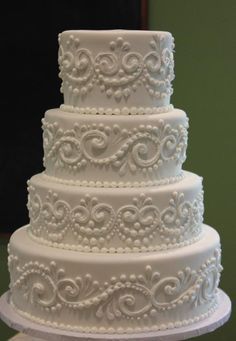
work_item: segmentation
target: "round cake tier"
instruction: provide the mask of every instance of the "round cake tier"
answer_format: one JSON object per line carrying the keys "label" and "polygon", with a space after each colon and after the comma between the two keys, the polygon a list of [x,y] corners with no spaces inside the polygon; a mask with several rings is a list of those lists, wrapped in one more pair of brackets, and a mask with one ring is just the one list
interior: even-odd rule
{"label": "round cake tier", "polygon": [[65,31],[59,35],[59,63],[60,71],[59,75],[62,80],[62,85],[61,90],[64,95],[64,104],[72,110],[77,107],[104,108],[110,108],[114,111],[115,109],[125,107],[129,108],[133,106],[138,107],[160,107],[168,105],[170,101],[170,97],[173,91],[171,83],[174,78],[174,66],[173,53],[174,43],[172,35],[168,32],[144,31],[109,30],[107,31]]}
{"label": "round cake tier", "polygon": [[80,115],[63,111],[58,109],[54,109],[46,112],[43,122],[44,164],[46,174],[59,179],[74,181],[77,185],[97,187],[129,187],[152,186],[177,181],[181,176],[182,165],[186,157],[188,119],[182,110],[176,109],[160,114],[140,115],[133,117],[121,115],[116,116],[106,115]]}
{"label": "round cake tier", "polygon": [[83,252],[116,252],[120,253],[129,252],[143,252],[181,247],[194,242],[200,237],[203,215],[203,203],[202,178],[194,174],[185,172],[183,180],[177,183],[156,187],[134,188],[93,188],[73,186],[52,181],[50,177],[40,174],[32,177],[28,182],[29,198],[28,205],[30,220],[28,231],[31,237],[40,243],[59,248],[77,250]]}
{"label": "round cake tier", "polygon": [[204,226],[203,238],[194,244],[180,249],[158,253],[118,255],[90,254],[58,249],[45,246],[40,246],[29,238],[25,228],[18,229],[11,238],[9,246],[9,268],[11,279],[11,303],[18,313],[36,322],[55,328],[59,328],[83,332],[102,333],[132,333],[185,326],[201,320],[209,316],[217,306],[217,291],[221,270],[219,237],[216,231],[208,226]]}

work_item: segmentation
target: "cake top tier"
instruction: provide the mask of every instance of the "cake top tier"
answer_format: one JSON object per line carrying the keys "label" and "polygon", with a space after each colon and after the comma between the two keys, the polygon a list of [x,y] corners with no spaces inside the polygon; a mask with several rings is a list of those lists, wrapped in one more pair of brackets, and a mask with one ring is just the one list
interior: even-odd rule
{"label": "cake top tier", "polygon": [[62,80],[62,85],[61,90],[64,95],[64,106],[67,110],[76,111],[80,108],[84,108],[85,111],[92,108],[96,109],[100,112],[104,110],[114,113],[116,109],[126,108],[127,110],[145,108],[164,107],[169,105],[172,92],[172,87],[171,82],[174,78],[174,66],[173,55],[174,41],[172,36],[169,32],[149,31],[110,30],[104,31],[92,31],[81,30],[77,31],[65,31],[59,35],[59,63],[60,71],[59,75]]}

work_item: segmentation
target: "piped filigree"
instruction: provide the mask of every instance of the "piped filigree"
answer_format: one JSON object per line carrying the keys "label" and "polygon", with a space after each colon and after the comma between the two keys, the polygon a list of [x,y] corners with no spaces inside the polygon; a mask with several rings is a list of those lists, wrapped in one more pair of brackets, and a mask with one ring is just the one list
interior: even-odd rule
{"label": "piped filigree", "polygon": [[132,129],[121,128],[117,123],[112,126],[107,126],[103,124],[84,124],[80,125],[75,123],[72,129],[63,131],[57,122],[51,123],[43,119],[43,140],[45,153],[44,160],[45,168],[48,163],[52,163],[56,168],[62,168],[75,173],[92,165],[113,170],[121,177],[128,173],[133,174],[137,172],[141,172],[150,176],[154,174],[165,164],[171,161],[175,161],[177,165],[183,163],[186,157],[187,139],[187,123],[185,126],[181,124],[174,128],[169,124],[165,124],[163,120],[158,120],[156,126],[148,125],[140,125]]}
{"label": "piped filigree", "polygon": [[126,101],[135,90],[142,84],[151,98],[165,98],[173,93],[171,83],[174,78],[174,61],[173,57],[174,41],[171,36],[170,47],[166,47],[166,36],[161,34],[153,36],[149,44],[150,51],[144,55],[132,50],[130,43],[119,37],[109,42],[109,51],[101,52],[95,55],[89,49],[84,47],[83,41],[79,38],[71,34],[64,45],[61,44],[61,37],[59,34],[59,55],[58,59],[59,63],[60,71],[59,75],[63,81],[61,89],[62,92],[68,92],[66,100],[75,106],[94,89],[95,84],[107,98],[114,98],[118,103],[122,100]]}
{"label": "piped filigree", "polygon": [[79,200],[79,204],[72,207],[67,201],[60,199],[59,195],[49,190],[45,199],[41,199],[34,186],[29,185],[29,191],[28,206],[30,218],[29,232],[34,237],[38,238],[42,243],[42,240],[60,243],[65,243],[67,246],[70,239],[71,248],[75,247],[83,251],[88,251],[101,249],[105,246],[109,248],[113,249],[113,240],[118,238],[123,249],[127,247],[130,249],[147,251],[148,249],[152,250],[151,244],[153,240],[159,240],[157,248],[177,247],[181,242],[191,240],[200,234],[203,217],[203,193],[201,192],[191,201],[185,200],[183,193],[173,192],[167,207],[161,210],[153,202],[152,198],[142,193],[137,197],[133,198],[133,202],[122,206],[116,210],[106,202],[101,202],[98,198],[87,195]]}
{"label": "piped filigree", "polygon": [[106,320],[111,321],[124,318],[132,319],[149,318],[157,318],[158,314],[165,313],[166,310],[178,310],[183,305],[189,304],[196,307],[213,301],[215,297],[219,281],[222,268],[220,264],[220,249],[215,249],[214,254],[203,264],[197,270],[187,267],[175,274],[166,276],[162,276],[157,269],[154,270],[150,265],[146,265],[143,273],[134,274],[128,274],[122,273],[117,277],[112,277],[104,283],[101,283],[89,273],[72,278],[67,276],[66,271],[62,268],[57,266],[56,261],[51,261],[49,265],[35,261],[30,261],[22,265],[17,256],[10,254],[8,262],[11,275],[11,289],[13,292],[17,289],[22,295],[22,297],[32,305],[38,305],[43,309],[51,314],[55,313],[65,307],[75,313],[82,314],[89,310],[99,320]]}

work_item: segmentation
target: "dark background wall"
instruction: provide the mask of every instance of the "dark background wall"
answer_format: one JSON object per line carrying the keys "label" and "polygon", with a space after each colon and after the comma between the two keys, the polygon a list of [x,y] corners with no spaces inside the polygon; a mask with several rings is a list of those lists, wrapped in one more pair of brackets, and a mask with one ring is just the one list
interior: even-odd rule
{"label": "dark background wall", "polygon": [[113,29],[117,28],[138,29],[145,25],[145,14],[141,16],[141,10],[145,1],[133,0],[120,0],[112,1],[108,0],[90,1],[54,1],[50,1],[16,1],[13,5],[11,1],[1,13],[1,31],[0,36],[3,61],[1,72],[2,95],[1,102],[1,120],[0,167],[0,233],[12,232],[17,228],[28,222],[26,181],[34,174],[43,171],[42,160],[43,156],[42,143],[41,119],[47,109],[58,107],[62,102],[62,97],[59,91],[60,87],[60,81],[58,77],[57,55],[58,49],[57,35],[65,29]]}

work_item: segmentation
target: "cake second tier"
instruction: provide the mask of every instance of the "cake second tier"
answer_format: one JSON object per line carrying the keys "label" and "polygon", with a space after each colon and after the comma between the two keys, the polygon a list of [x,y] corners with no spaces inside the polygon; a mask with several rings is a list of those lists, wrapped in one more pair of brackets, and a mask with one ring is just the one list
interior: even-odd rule
{"label": "cake second tier", "polygon": [[60,180],[88,187],[135,187],[154,186],[177,181],[181,176],[182,165],[186,158],[188,118],[182,110],[174,109],[164,113],[132,116],[118,115],[86,115],[67,112],[58,109],[54,109],[46,112],[43,122],[44,162],[47,174]]}
{"label": "cake second tier", "polygon": [[203,202],[202,179],[198,176],[188,172],[184,172],[184,178],[177,183],[154,187],[130,188],[94,188],[75,186],[56,182],[44,174],[35,175],[28,181],[29,198],[28,205],[30,217],[30,224],[28,230],[31,237],[39,243],[60,248],[89,252],[143,252],[176,248],[192,243],[200,237],[203,214]]}

